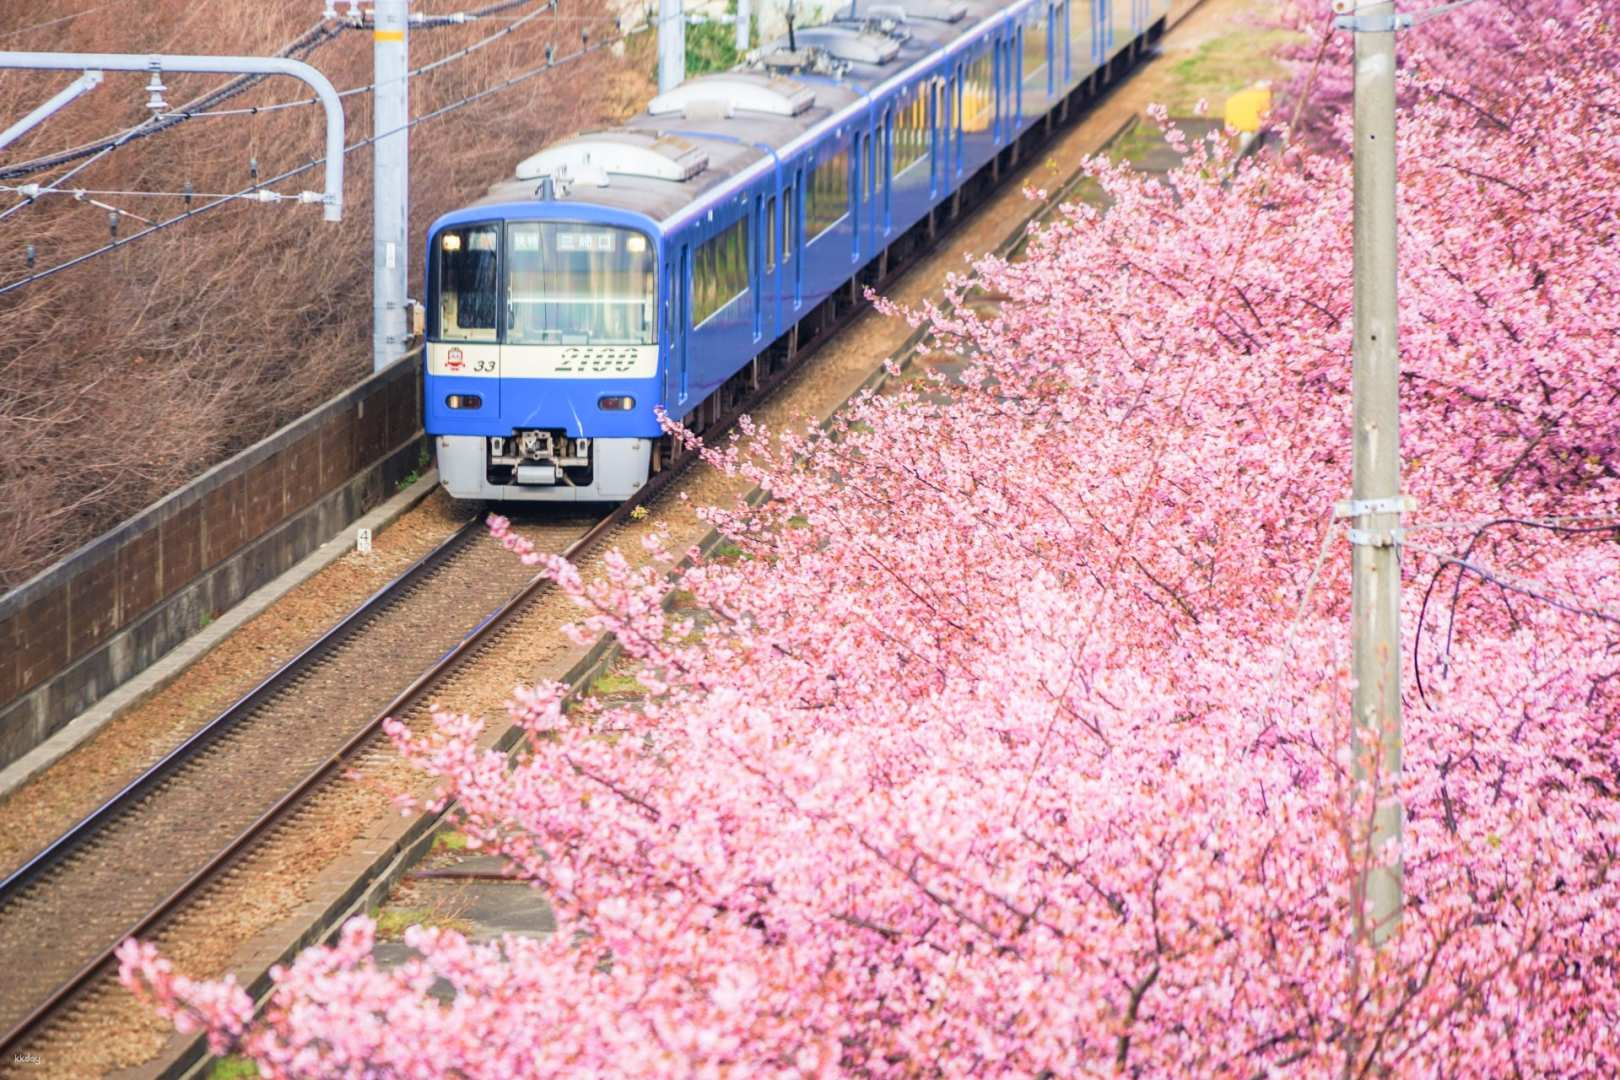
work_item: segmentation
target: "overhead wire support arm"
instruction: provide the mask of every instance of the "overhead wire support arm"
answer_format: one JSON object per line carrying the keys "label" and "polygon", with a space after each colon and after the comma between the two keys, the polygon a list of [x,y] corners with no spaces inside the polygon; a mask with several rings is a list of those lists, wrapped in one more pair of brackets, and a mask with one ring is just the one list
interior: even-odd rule
{"label": "overhead wire support arm", "polygon": [[248,75],[283,75],[300,80],[311,87],[322,105],[326,116],[325,151],[325,190],[321,197],[326,221],[341,220],[345,129],[344,114],[338,92],[322,73],[303,61],[274,57],[25,52],[0,52],[0,69],[43,70],[118,71],[145,73],[169,72]]}
{"label": "overhead wire support arm", "polygon": [[18,121],[0,133],[0,149],[3,149],[27,132],[79,97],[100,85],[104,78],[103,72],[99,70],[86,70],[79,78]]}
{"label": "overhead wire support arm", "polygon": [[[240,199],[250,197],[265,187],[302,175],[322,164],[324,159],[317,158],[304,164],[292,167],[262,182],[257,182],[227,197],[215,198],[194,209],[188,207],[183,213],[158,221],[150,227],[20,278],[0,284],[0,297],[64,272],[144,238],[158,233]],[[545,61],[457,100],[410,119],[405,126],[413,128],[479,103],[592,54],[605,50],[624,40],[623,31],[615,35],[584,43],[570,54],[547,57]],[[360,139],[344,147],[344,153],[350,153],[372,145],[376,139],[372,136]]]}

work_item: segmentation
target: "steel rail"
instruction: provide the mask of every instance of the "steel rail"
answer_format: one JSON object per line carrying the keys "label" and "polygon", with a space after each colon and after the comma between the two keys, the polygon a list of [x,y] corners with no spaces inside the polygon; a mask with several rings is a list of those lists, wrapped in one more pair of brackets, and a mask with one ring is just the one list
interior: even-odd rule
{"label": "steel rail", "polygon": [[473,518],[385,585],[373,593],[315,640],[69,829],[0,881],[0,910],[39,875],[112,820],[121,811],[135,805],[146,792],[166,778],[208,744],[274,696],[315,660],[346,640],[358,626],[444,561],[477,533],[478,520]]}
{"label": "steel rail", "polygon": [[[384,721],[419,704],[423,695],[514,619],[551,581],[541,572],[476,625],[339,748],[154,907],[124,931],[0,1037],[0,1056],[13,1052],[55,1012],[109,966],[123,940],[144,935],[169,919],[186,901],[263,837],[310,793],[332,778],[378,733]],[[474,518],[351,612],[342,621],[58,839],[0,883],[0,904],[76,847],[218,735],[266,701],[313,660],[342,642],[365,618],[449,556],[477,532],[482,520]],[[863,300],[833,318],[789,357],[780,369],[761,378],[758,390],[711,425],[705,433],[723,433],[750,407],[755,407],[800,368],[800,362],[814,354],[867,307]],[[562,558],[573,560],[630,516],[634,509],[651,500],[700,458],[697,453],[682,454],[561,552]],[[891,282],[936,245],[926,243],[893,264],[883,280]]]}
{"label": "steel rail", "polygon": [[[540,573],[475,626],[324,761],[141,918],[134,922],[0,1037],[0,1055],[9,1054],[111,963],[123,940],[149,933],[285,818],[305,797],[335,776],[377,734],[385,720],[417,705],[422,696],[514,617],[550,580]],[[361,622],[445,560],[479,532],[482,521],[475,517],[376,593],[315,642],[107,802],[7,878],[0,899],[13,894],[76,847],[228,727],[245,717],[317,658],[345,640]],[[631,511],[663,489],[696,455],[692,455],[656,476],[631,499],[621,504],[563,550],[562,557],[572,559],[629,516]]]}

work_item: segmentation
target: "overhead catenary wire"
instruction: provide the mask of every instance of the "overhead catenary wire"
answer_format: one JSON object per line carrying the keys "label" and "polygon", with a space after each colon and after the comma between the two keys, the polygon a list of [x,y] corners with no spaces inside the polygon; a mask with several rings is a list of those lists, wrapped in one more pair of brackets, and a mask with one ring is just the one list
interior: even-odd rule
{"label": "overhead catenary wire", "polygon": [[0,40],[5,40],[60,24],[104,10],[115,5],[117,0],[110,2],[104,3],[28,26],[8,31],[0,35]]}
{"label": "overhead catenary wire", "polygon": [[[513,19],[512,24],[463,48],[408,71],[405,78],[416,78],[457,61],[498,42],[524,25],[556,7],[558,0],[549,0],[542,8]],[[264,105],[222,110],[204,110],[182,109],[163,114],[164,117],[194,118],[257,115],[319,104],[319,98],[311,96],[304,98]],[[376,91],[378,84],[374,82],[340,91],[338,97],[345,98]],[[534,0],[522,0],[528,4]]]}
{"label": "overhead catenary wire", "polygon": [[[0,167],[0,180],[16,179],[80,160],[107,148],[157,134],[183,122],[185,117],[150,120],[93,142],[13,165]],[[324,19],[273,54],[281,58],[304,59],[322,45],[342,34],[345,29],[328,27]],[[243,75],[232,79],[225,84],[189,102],[187,108],[206,109],[243,92],[269,76],[261,75]]]}
{"label": "overhead catenary wire", "polygon": [[[124,132],[64,176],[44,187],[36,185],[0,186],[0,191],[9,190],[24,195],[20,201],[0,213],[0,222],[34,203],[41,197],[66,191],[83,202],[91,189],[64,189],[66,180],[121,146],[173,126],[172,121],[200,116],[252,115],[321,103],[317,96],[295,101],[241,109],[198,112],[187,110],[157,116]],[[537,0],[509,0],[468,14],[468,18],[509,18],[511,25],[406,73],[405,79],[418,77],[463,59],[499,41],[549,11],[556,13],[559,0],[548,0],[538,9],[521,16],[501,16],[498,12],[532,4]],[[274,202],[282,201],[305,202],[310,200],[299,194],[273,196],[262,190],[217,196],[222,199]],[[372,83],[340,92],[340,98],[376,91],[378,83]],[[318,42],[307,33],[287,49],[310,48]],[[146,218],[112,207],[105,208],[146,223]],[[117,192],[124,196],[141,195],[137,192]],[[613,19],[614,28],[619,28],[619,20]]]}
{"label": "overhead catenary wire", "polygon": [[238,198],[239,192],[170,191],[64,188],[54,185],[47,188],[36,185],[12,185],[0,184],[0,192],[13,193],[40,197],[47,195],[70,196],[76,198],[93,196],[113,198],[118,197],[188,198]]}
{"label": "overhead catenary wire", "polygon": [[[244,74],[195,99],[182,108],[163,115],[155,124],[150,121],[96,141],[31,160],[0,168],[0,180],[13,179],[74,162],[110,146],[158,134],[193,117],[220,113],[211,107],[241,94],[269,76]],[[304,60],[321,46],[351,30],[362,28],[363,24],[346,22],[333,26],[324,18],[273,55]],[[419,29],[437,29],[475,20],[500,17],[501,13],[532,4],[537,0],[504,0],[498,3],[458,15],[429,16]],[[548,0],[543,10],[556,7],[557,0]],[[270,109],[241,110],[248,114]]]}
{"label": "overhead catenary wire", "polygon": [[[323,165],[326,159],[323,155],[233,193],[153,224],[124,238],[117,238],[99,247],[37,272],[0,286],[2,296],[75,267],[222,206],[245,200],[262,201],[257,193]],[[567,54],[548,56],[547,61],[468,96],[414,118],[404,125],[359,140],[343,148],[345,155],[371,145],[381,139],[460,110],[619,43],[626,35],[620,34],[593,42],[587,40],[579,49]]]}
{"label": "overhead catenary wire", "polygon": [[454,25],[460,25],[470,21],[487,20],[508,17],[502,13],[530,5],[536,0],[505,0],[468,12],[434,14],[430,13],[417,13],[410,16],[412,28],[436,28]]}
{"label": "overhead catenary wire", "polygon": [[89,167],[132,139],[141,128],[138,127],[130,130],[124,137],[87,158],[66,173],[44,186],[32,185],[37,189],[31,193],[25,193],[20,201],[0,212],[0,222],[35,202],[40,195],[56,193],[66,181]]}

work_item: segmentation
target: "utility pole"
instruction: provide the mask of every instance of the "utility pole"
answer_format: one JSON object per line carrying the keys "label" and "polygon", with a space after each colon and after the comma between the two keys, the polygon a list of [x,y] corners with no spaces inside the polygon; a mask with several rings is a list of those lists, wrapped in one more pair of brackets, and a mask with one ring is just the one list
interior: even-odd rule
{"label": "utility pole", "polygon": [[658,88],[660,93],[667,93],[685,80],[685,17],[683,0],[659,0],[658,18]]}
{"label": "utility pole", "polygon": [[750,32],[751,13],[750,8],[750,0],[738,0],[737,5],[735,32],[735,49],[739,56],[747,53],[751,45]]}
{"label": "utility pole", "polygon": [[[1399,781],[1402,765],[1400,594],[1401,513],[1408,507],[1400,491],[1396,182],[1396,29],[1402,26],[1392,1],[1355,4],[1355,0],[1336,0],[1337,25],[1354,33],[1354,227],[1353,480],[1351,502],[1339,506],[1339,516],[1351,518],[1353,714],[1349,731],[1357,795],[1365,798],[1371,784],[1386,792]],[[1380,795],[1372,816],[1367,865],[1356,876],[1350,901],[1357,937],[1379,947],[1398,931],[1403,903],[1402,806],[1397,798]],[[1358,813],[1365,804],[1360,797],[1352,804]]]}
{"label": "utility pole", "polygon": [[408,0],[375,0],[373,25],[374,59],[374,236],[373,356],[375,370],[381,370],[402,356],[408,334],[406,306],[409,256],[408,239],[409,177]]}

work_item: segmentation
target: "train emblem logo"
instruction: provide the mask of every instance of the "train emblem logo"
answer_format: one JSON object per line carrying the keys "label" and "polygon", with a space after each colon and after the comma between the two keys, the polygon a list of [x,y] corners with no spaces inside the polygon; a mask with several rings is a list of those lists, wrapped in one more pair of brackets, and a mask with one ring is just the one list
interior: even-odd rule
{"label": "train emblem logo", "polygon": [[458,372],[462,370],[464,366],[463,351],[459,348],[452,348],[446,353],[445,360],[445,367],[452,372]]}

